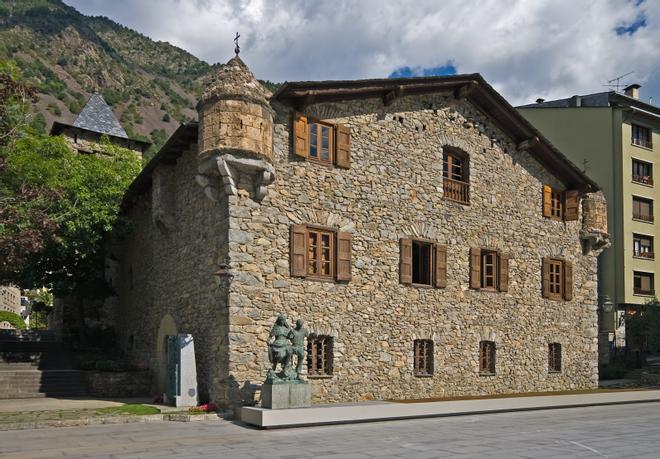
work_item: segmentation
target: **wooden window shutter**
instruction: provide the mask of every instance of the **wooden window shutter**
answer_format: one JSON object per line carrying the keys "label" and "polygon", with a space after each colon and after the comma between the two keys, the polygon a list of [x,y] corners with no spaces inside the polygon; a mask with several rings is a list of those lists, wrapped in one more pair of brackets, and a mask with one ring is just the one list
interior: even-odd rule
{"label": "wooden window shutter", "polygon": [[447,284],[447,245],[435,245],[435,287],[440,288],[446,288]]}
{"label": "wooden window shutter", "polygon": [[543,216],[550,218],[552,217],[552,188],[548,185],[543,185]]}
{"label": "wooden window shutter", "polygon": [[550,259],[545,256],[542,260],[542,298],[550,298]]}
{"label": "wooden window shutter", "polygon": [[474,289],[480,289],[481,285],[481,248],[470,248],[470,287]]}
{"label": "wooden window shutter", "polygon": [[351,273],[352,239],[351,233],[345,232],[339,232],[337,235],[337,264],[336,279],[339,281],[350,281],[352,277]]}
{"label": "wooden window shutter", "polygon": [[351,142],[350,135],[350,130],[349,126],[338,124],[335,129],[336,135],[336,153],[335,160],[336,166],[347,169],[350,168],[350,158],[351,160],[350,147]]}
{"label": "wooden window shutter", "polygon": [[293,143],[295,156],[302,158],[307,158],[309,149],[308,126],[307,117],[299,113],[294,113],[293,125],[294,141]]}
{"label": "wooden window shutter", "polygon": [[579,192],[575,190],[570,190],[565,192],[565,221],[574,221],[578,220],[579,212]]}
{"label": "wooden window shutter", "polygon": [[305,277],[307,274],[307,250],[306,250],[307,234],[306,225],[293,225],[291,231],[290,252],[291,275]]}
{"label": "wooden window shutter", "polygon": [[412,284],[412,239],[405,239],[401,238],[400,241],[400,264],[399,268],[400,274],[400,283],[405,284]]}
{"label": "wooden window shutter", "polygon": [[564,277],[563,281],[564,283],[563,287],[564,297],[565,300],[569,301],[573,299],[573,266],[572,262],[568,261],[564,261]]}
{"label": "wooden window shutter", "polygon": [[508,292],[509,274],[509,255],[500,253],[499,256],[499,291],[504,292]]}

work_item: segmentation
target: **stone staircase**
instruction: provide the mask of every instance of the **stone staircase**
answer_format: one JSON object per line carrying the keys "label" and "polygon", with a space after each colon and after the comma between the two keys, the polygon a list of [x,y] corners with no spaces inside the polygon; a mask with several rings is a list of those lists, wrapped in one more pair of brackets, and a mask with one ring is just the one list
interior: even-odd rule
{"label": "stone staircase", "polygon": [[71,353],[58,341],[53,333],[48,331],[28,330],[0,330],[0,399],[47,397],[66,397],[83,396],[87,394],[85,377],[85,373],[71,369]]}

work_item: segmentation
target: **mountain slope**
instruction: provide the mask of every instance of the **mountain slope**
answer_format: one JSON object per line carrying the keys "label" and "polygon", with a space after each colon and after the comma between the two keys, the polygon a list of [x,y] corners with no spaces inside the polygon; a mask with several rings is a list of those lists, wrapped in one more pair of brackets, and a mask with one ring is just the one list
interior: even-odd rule
{"label": "mountain slope", "polygon": [[[158,148],[180,123],[196,117],[195,104],[206,83],[216,68],[181,49],[166,42],[158,42],[103,17],[87,17],[58,0],[0,0],[0,59],[15,60],[28,81],[38,89],[40,100],[36,107],[38,120],[48,127],[55,119],[69,123],[81,109],[90,94],[96,91],[104,96],[130,137],[154,142]],[[274,85],[269,82],[263,82],[272,89]]]}

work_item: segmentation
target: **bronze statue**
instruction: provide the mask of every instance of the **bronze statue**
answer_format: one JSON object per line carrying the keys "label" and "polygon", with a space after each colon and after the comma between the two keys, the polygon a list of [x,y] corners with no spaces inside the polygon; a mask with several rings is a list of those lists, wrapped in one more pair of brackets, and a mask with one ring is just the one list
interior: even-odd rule
{"label": "bronze statue", "polygon": [[[268,352],[269,360],[272,365],[268,372],[266,380],[266,384],[306,382],[300,379],[305,353],[305,338],[310,334],[303,326],[303,321],[299,319],[295,322],[297,327],[293,328],[288,324],[286,315],[280,314],[272,328],[269,337]],[[293,355],[296,357],[296,366],[294,370],[291,364]],[[278,365],[280,366],[280,371],[277,373]]]}

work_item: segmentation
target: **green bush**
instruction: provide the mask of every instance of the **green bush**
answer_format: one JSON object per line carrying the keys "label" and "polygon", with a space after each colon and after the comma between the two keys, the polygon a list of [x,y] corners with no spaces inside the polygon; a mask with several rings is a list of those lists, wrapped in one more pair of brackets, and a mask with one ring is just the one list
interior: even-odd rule
{"label": "green bush", "polygon": [[8,311],[0,311],[0,322],[5,321],[10,323],[14,328],[19,329],[25,329],[26,327],[25,323],[18,314]]}

